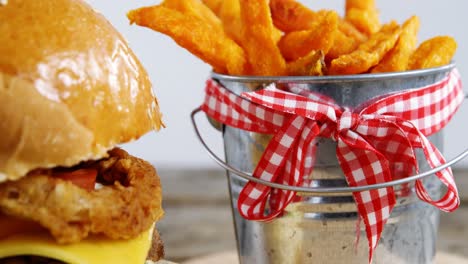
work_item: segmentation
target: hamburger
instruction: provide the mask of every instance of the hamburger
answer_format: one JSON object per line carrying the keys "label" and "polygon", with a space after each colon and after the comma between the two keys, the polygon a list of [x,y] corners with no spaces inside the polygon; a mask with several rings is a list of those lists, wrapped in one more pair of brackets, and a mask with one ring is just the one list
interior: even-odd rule
{"label": "hamburger", "polygon": [[160,110],[147,73],[124,39],[103,16],[97,13],[82,0],[3,0],[0,4],[0,254],[0,263],[142,264],[148,259],[156,261],[163,256],[162,244],[154,224],[163,216],[160,181],[155,169],[147,162],[133,156],[115,146],[137,139],[147,132],[159,129],[162,125]]}

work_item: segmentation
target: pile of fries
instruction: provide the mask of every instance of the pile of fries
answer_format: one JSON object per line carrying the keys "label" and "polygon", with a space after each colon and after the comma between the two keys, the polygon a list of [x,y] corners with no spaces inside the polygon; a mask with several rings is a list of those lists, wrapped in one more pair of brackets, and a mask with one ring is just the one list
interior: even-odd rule
{"label": "pile of fries", "polygon": [[340,17],[337,12],[330,10],[311,10],[295,0],[165,0],[159,5],[141,8],[127,13],[131,22],[158,31],[171,37],[180,45],[213,67],[214,72],[232,75],[278,76],[301,76],[308,75],[313,76],[392,72],[436,67],[448,64],[454,55],[457,45],[452,37],[442,36],[429,39],[417,47],[417,39],[420,23],[418,16],[413,16],[401,25],[394,21],[386,24],[381,24],[374,0],[346,0],[345,17]]}

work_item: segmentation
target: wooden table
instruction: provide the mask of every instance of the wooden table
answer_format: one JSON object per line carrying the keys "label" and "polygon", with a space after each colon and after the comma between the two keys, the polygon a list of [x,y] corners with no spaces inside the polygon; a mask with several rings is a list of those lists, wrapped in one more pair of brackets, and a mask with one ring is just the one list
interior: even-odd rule
{"label": "wooden table", "polygon": [[[203,257],[190,260],[180,263],[183,264],[216,264],[220,263],[227,264],[238,264],[238,258],[236,252],[224,252],[222,253],[214,254]],[[436,257],[435,264],[468,264],[468,258],[441,252]]]}

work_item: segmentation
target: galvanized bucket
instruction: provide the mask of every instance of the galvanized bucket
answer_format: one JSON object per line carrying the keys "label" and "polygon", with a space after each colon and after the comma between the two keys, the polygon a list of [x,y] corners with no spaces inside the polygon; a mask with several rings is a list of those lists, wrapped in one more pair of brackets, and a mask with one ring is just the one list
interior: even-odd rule
{"label": "galvanized bucket", "polygon": [[[237,201],[240,192],[248,180],[255,180],[247,172],[253,171],[271,137],[267,135],[248,132],[232,127],[212,123],[223,131],[226,163],[208,149],[209,154],[223,167],[227,169],[229,187],[240,262],[246,264],[279,263],[283,264],[292,263],[366,263],[368,259],[368,245],[363,224],[360,229],[360,242],[356,244],[358,215],[351,191],[358,191],[348,187],[336,157],[336,143],[328,139],[319,139],[316,161],[311,177],[315,182],[313,188],[295,188],[300,191],[301,201],[292,203],[287,207],[284,215],[268,223],[251,221],[245,219],[240,216],[237,209]],[[332,98],[343,107],[355,107],[373,98],[416,87],[423,87],[440,81],[453,69],[454,64],[440,68],[398,73],[328,77],[243,77],[212,74],[212,77],[222,84],[225,88],[238,95],[243,92],[261,89],[273,82],[283,85],[294,85],[313,92],[318,92]],[[439,210],[420,201],[411,188],[409,195],[397,197],[397,204],[386,226],[374,255],[374,264],[386,263],[390,264],[403,263],[431,263],[435,255],[439,217]],[[412,187],[415,179],[424,177],[425,186],[432,197],[439,197],[441,193],[441,183],[432,175],[436,170],[429,171],[423,156],[418,153],[418,158],[423,174],[389,183],[397,192],[402,189],[401,183],[407,182]],[[442,131],[430,137],[431,142],[440,150],[444,149]],[[207,147],[196,126],[194,115],[200,111],[196,110],[191,114],[197,134],[202,143]],[[443,167],[449,166],[464,158],[468,153],[464,152]],[[274,186],[287,189],[288,186]],[[370,186],[376,188],[383,186]]]}

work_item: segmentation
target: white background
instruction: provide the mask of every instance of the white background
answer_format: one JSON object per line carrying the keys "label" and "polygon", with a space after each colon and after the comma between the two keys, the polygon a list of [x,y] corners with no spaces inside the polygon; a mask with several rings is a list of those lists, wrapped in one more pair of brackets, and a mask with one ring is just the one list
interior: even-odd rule
{"label": "white background", "polygon": [[[204,83],[210,72],[210,67],[186,51],[179,47],[169,38],[161,34],[136,26],[130,26],[125,15],[128,10],[142,6],[153,5],[161,1],[135,0],[121,0],[117,1],[99,0],[88,0],[92,6],[107,17],[110,21],[128,40],[130,45],[139,57],[151,76],[156,94],[159,99],[167,128],[157,133],[150,133],[139,140],[123,146],[133,154],[153,162],[160,167],[198,168],[216,166],[208,157],[196,139],[190,123],[189,116],[190,112],[202,102],[203,98]],[[459,46],[455,59],[461,72],[462,76],[468,76],[468,0],[452,0],[448,1],[434,0],[377,0],[383,23],[395,19],[400,22],[416,13],[421,19],[420,41],[438,35],[451,35],[457,39]],[[468,107],[465,103],[446,130],[445,143],[445,154],[447,158],[453,157],[468,147],[467,135],[468,131]],[[302,0],[303,3],[313,8],[325,8],[337,10],[341,12],[344,7],[344,0]],[[222,154],[222,146],[221,135],[209,127],[207,123],[203,122],[202,129],[205,136],[217,152]],[[468,167],[466,160],[461,166]],[[205,121],[203,117],[199,119]]]}

